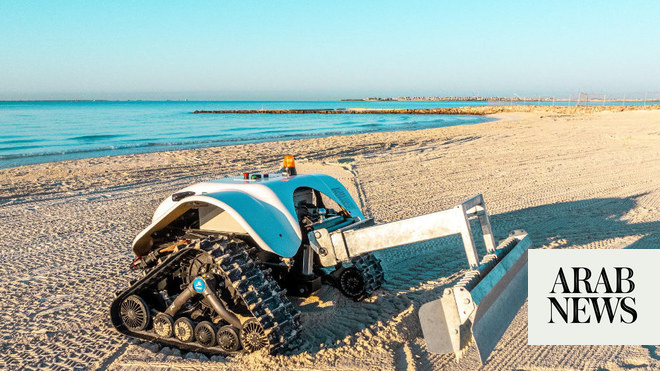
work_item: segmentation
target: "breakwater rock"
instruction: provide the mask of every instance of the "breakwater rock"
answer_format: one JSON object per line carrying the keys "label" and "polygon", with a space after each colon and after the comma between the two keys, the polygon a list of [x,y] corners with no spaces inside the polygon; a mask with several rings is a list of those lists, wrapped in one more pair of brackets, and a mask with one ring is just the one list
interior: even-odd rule
{"label": "breakwater rock", "polygon": [[562,113],[566,114],[573,113],[592,113],[606,111],[615,112],[639,110],[660,110],[660,105],[636,106],[550,106],[525,105],[515,105],[511,106],[473,106],[417,109],[364,109],[360,108],[338,109],[287,109],[265,110],[197,110],[192,113],[198,114],[397,114],[426,115],[449,114],[480,115],[493,114],[507,112],[543,112]]}

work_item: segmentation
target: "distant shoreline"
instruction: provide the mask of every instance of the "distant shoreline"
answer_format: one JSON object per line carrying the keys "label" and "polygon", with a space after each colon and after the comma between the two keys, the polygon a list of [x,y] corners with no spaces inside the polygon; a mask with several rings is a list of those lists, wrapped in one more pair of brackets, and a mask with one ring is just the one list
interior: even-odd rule
{"label": "distant shoreline", "polygon": [[13,103],[48,102],[58,103],[59,102],[308,102],[312,101],[327,102],[433,102],[499,102],[554,102],[558,103],[567,102],[619,102],[623,103],[627,102],[636,103],[646,102],[651,103],[660,103],[660,99],[647,99],[635,98],[613,99],[603,99],[595,97],[590,97],[586,99],[553,99],[553,97],[454,97],[396,97],[392,98],[386,97],[376,97],[372,98],[348,98],[336,100],[313,100],[248,100],[242,99],[238,100],[228,99],[133,99],[0,99],[0,103]]}
{"label": "distant shoreline", "polygon": [[524,105],[502,106],[470,106],[456,107],[411,109],[364,109],[360,108],[338,109],[278,109],[256,110],[195,110],[192,114],[357,114],[382,114],[417,115],[484,115],[508,112],[541,112],[568,113],[588,113],[606,111],[612,111],[616,112],[640,110],[660,110],[660,104],[643,106],[616,106],[612,105],[592,106],[548,106]]}
{"label": "distant shoreline", "polygon": [[585,95],[572,99],[549,97],[484,97],[474,96],[470,97],[464,96],[455,97],[451,96],[447,97],[382,97],[354,98],[341,99],[340,101],[370,101],[383,101],[387,102],[392,101],[396,102],[399,101],[405,102],[412,101],[472,101],[495,102],[581,102],[651,102],[660,102],[660,99],[622,98],[624,99],[610,99]]}

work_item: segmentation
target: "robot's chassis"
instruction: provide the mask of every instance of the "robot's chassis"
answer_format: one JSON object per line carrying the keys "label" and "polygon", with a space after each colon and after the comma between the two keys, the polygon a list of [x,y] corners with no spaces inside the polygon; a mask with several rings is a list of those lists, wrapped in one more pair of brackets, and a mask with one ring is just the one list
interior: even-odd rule
{"label": "robot's chassis", "polygon": [[[358,301],[369,295],[383,283],[383,271],[374,251],[452,235],[460,235],[470,268],[455,287],[446,289],[442,297],[420,307],[419,316],[429,351],[443,353],[454,352],[458,357],[474,338],[482,360],[486,359],[527,297],[527,251],[532,245],[525,231],[514,231],[496,246],[483,197],[479,195],[448,210],[380,225],[364,217],[344,187],[333,178],[323,175],[299,175],[290,169],[285,176],[251,175],[197,184],[174,194],[159,207],[150,226],[135,238],[133,249],[138,257],[132,266],[143,271],[143,276],[117,295],[111,306],[112,325],[124,334],[193,351],[224,354],[265,349],[277,354],[300,345],[300,314],[287,297],[287,288],[291,294],[307,295],[319,288],[321,280],[334,284],[346,295]],[[473,240],[470,222],[473,217],[479,221],[487,254],[480,260]],[[338,203],[339,212],[325,208],[321,193]]]}

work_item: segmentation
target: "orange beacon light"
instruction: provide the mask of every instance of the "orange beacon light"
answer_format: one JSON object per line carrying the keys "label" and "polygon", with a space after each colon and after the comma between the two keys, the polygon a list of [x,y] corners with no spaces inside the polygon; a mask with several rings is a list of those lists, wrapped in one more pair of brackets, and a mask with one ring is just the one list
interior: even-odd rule
{"label": "orange beacon light", "polygon": [[296,169],[295,168],[295,164],[294,157],[291,155],[285,155],[283,165],[284,171],[290,176],[297,175]]}

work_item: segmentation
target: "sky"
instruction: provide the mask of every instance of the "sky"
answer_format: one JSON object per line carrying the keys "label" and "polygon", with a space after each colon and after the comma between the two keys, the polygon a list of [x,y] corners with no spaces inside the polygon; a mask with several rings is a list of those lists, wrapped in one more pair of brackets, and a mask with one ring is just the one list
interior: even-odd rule
{"label": "sky", "polygon": [[595,94],[660,97],[660,1],[382,1],[120,1],[62,1],[0,0],[0,99],[149,99],[302,100],[357,98],[372,96],[513,96],[543,96],[577,94],[578,90]]}

